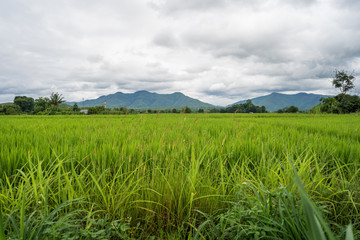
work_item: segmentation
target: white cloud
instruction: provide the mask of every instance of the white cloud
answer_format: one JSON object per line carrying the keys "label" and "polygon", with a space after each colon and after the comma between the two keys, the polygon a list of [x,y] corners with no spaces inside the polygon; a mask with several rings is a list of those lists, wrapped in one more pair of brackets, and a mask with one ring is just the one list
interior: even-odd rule
{"label": "white cloud", "polygon": [[118,91],[131,92],[144,89],[161,93],[180,92],[217,105],[225,105],[241,99],[263,95],[275,91],[291,92],[302,91],[329,94],[337,93],[329,83],[334,68],[353,70],[359,76],[360,48],[360,5],[349,0],[312,0],[292,1],[268,0],[263,1],[225,0],[197,0],[145,1],[141,0],[127,1],[108,0],[104,1],[86,0],[72,1],[60,0],[55,2],[40,0],[30,1],[0,1],[0,90],[0,102],[11,101],[15,95],[45,96],[54,91],[60,92],[67,100],[78,101],[84,98],[93,98]]}

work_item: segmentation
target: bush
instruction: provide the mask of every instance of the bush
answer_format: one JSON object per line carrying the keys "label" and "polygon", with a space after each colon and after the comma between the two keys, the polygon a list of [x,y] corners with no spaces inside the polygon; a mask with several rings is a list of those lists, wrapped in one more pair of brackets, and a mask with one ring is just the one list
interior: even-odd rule
{"label": "bush", "polygon": [[88,114],[100,114],[105,112],[106,110],[104,106],[97,106],[93,107],[89,107],[88,110]]}
{"label": "bush", "polygon": [[358,96],[354,95],[338,94],[340,95],[334,96],[336,97],[321,98],[320,109],[321,112],[326,113],[353,113],[359,111],[360,111],[360,99]]}
{"label": "bush", "polygon": [[7,115],[14,115],[19,114],[21,113],[21,109],[20,106],[17,105],[12,103],[6,103],[4,104],[0,104],[0,114]]}
{"label": "bush", "polygon": [[193,111],[188,107],[187,106],[183,108],[182,111],[184,113],[190,113]]}
{"label": "bush", "polygon": [[288,107],[286,110],[287,113],[294,113],[298,112],[299,108],[298,110],[298,107],[291,105],[293,106]]}

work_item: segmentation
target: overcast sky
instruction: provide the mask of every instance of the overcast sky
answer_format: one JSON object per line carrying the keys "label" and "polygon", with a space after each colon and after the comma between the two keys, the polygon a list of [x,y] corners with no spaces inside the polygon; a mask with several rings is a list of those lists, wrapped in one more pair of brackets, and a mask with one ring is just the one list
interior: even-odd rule
{"label": "overcast sky", "polygon": [[360,93],[360,1],[354,0],[165,0],[55,0],[0,0],[0,102],[12,101],[15,95],[24,95],[33,97],[48,96],[53,92],[60,92],[68,102],[94,98],[119,91],[128,93],[144,90],[160,93],[182,92],[191,97],[217,105],[225,105],[241,100],[276,92],[292,93],[299,92],[337,94],[331,84],[331,78],[335,69],[353,71],[357,77],[357,89],[352,93]]}

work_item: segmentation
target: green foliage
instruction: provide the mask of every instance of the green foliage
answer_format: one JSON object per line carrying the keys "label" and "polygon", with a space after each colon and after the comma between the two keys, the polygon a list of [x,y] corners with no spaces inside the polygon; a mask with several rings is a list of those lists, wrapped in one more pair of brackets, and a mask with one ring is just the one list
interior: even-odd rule
{"label": "green foliage", "polygon": [[41,97],[37,99],[36,98],[35,103],[34,112],[37,113],[46,111],[50,104],[50,99],[46,97],[45,98]]}
{"label": "green foliage", "polygon": [[87,218],[88,223],[88,227],[84,229],[80,229],[78,236],[81,239],[90,239],[99,240],[116,239],[132,240],[136,239],[129,236],[129,231],[134,231],[130,226],[130,218],[125,222],[118,220],[109,221],[108,215],[105,215],[105,217],[97,220],[91,218]]}
{"label": "green foliage", "polygon": [[81,111],[80,110],[80,109],[77,104],[78,103],[75,103],[72,108],[72,111],[77,112]]}
{"label": "green foliage", "polygon": [[[266,190],[261,182],[260,185],[253,185],[247,182],[243,183],[237,195],[236,201],[231,202],[231,208],[224,213],[211,217],[204,213],[200,212],[206,219],[197,229],[194,239],[202,238],[203,239],[260,239],[264,238],[269,239],[301,239],[318,240],[335,239],[335,235],[330,229],[328,220],[323,217],[325,210],[315,205],[308,195],[300,179],[293,162],[289,160],[294,172],[294,184],[297,186],[299,194],[295,192],[291,192],[286,188],[282,186],[272,191]],[[340,240],[343,232],[346,232],[346,239],[354,239],[351,223],[339,236]]]}
{"label": "green foliage", "polygon": [[48,107],[47,108],[43,114],[48,115],[59,115],[63,114],[62,110],[57,106],[53,105],[51,105]]}
{"label": "green foliage", "polygon": [[291,105],[293,106],[289,106],[286,110],[285,112],[290,113],[295,113],[299,111],[298,107]]}
{"label": "green foliage", "polygon": [[14,104],[18,105],[21,109],[21,111],[25,112],[30,113],[34,110],[34,99],[30,97],[22,96],[16,96],[14,99]]}
{"label": "green foliage", "polygon": [[17,105],[12,103],[3,103],[5,104],[0,104],[0,115],[14,115],[19,114],[21,113],[21,109],[20,106]]}
{"label": "green foliage", "polygon": [[360,111],[360,97],[355,95],[351,96],[351,95],[340,94],[334,97],[327,97],[329,98],[322,99],[322,103],[320,104],[320,108],[321,112],[330,113],[351,113]]}
{"label": "green foliage", "polygon": [[79,218],[81,211],[77,210],[71,211],[67,213],[62,211],[67,207],[75,203],[78,200],[69,200],[61,204],[51,211],[47,211],[47,206],[45,205],[43,211],[35,210],[26,216],[26,196],[24,195],[22,199],[22,204],[19,210],[20,213],[16,210],[9,214],[3,226],[5,232],[9,239],[26,239],[30,240],[34,239],[64,239],[65,235],[67,240],[70,234],[76,232],[80,222],[76,217]]}
{"label": "green foliage", "polygon": [[54,106],[57,107],[62,103],[65,102],[64,97],[63,99],[62,94],[57,93],[59,92],[54,93],[55,92],[51,93],[49,100],[49,103]]}
{"label": "green foliage", "polygon": [[195,239],[202,235],[206,239],[260,239],[264,238],[273,239],[309,239],[308,236],[309,229],[307,229],[305,217],[299,204],[299,195],[290,192],[284,187],[280,187],[272,191],[267,190],[262,186],[254,186],[250,183],[246,183],[241,186],[235,201],[231,202],[231,207],[224,213],[211,217],[201,213],[207,218],[200,226],[196,234]]}
{"label": "green foliage", "polygon": [[360,111],[360,100],[359,96],[354,95],[352,96],[347,94],[350,90],[354,88],[354,84],[355,78],[352,74],[348,74],[344,71],[335,71],[335,75],[332,83],[334,87],[340,89],[341,93],[334,97],[323,98],[321,99],[320,110],[321,112],[332,113],[351,113]]}
{"label": "green foliage", "polygon": [[332,81],[332,84],[334,87],[339,89],[341,93],[342,94],[346,95],[347,91],[348,92],[356,86],[354,85],[355,77],[351,74],[349,74],[343,70],[341,71],[336,70],[335,73],[335,75]]}
{"label": "green foliage", "polygon": [[299,111],[298,107],[291,105],[293,106],[286,107],[282,109],[277,110],[276,112],[279,113],[297,113]]}
{"label": "green foliage", "polygon": [[187,106],[185,106],[182,110],[183,113],[190,113],[193,111]]}
{"label": "green foliage", "polygon": [[360,111],[360,97],[355,95],[351,96],[351,95],[340,94],[334,97],[334,98],[338,103],[338,111],[341,113],[350,113]]}
{"label": "green foliage", "polygon": [[207,111],[210,113],[219,113],[220,111],[220,109],[218,108],[212,108]]}
{"label": "green foliage", "polygon": [[339,113],[339,103],[336,99],[332,97],[327,97],[329,98],[322,98],[321,101],[320,108],[321,112],[330,113]]}
{"label": "green foliage", "polygon": [[90,107],[86,108],[88,109],[88,114],[101,114],[105,112],[106,110],[104,106],[96,106],[94,107]]}
{"label": "green foliage", "polygon": [[131,113],[131,114],[135,113],[134,109],[128,109],[125,107],[119,107],[121,108],[116,108],[110,109],[109,113],[122,114],[126,114]]}
{"label": "green foliage", "polygon": [[259,107],[254,105],[251,100],[247,100],[246,103],[233,105],[224,109],[221,109],[220,112],[227,113],[251,113],[249,112],[256,113],[264,113],[266,112],[266,108],[263,106]]}
{"label": "green foliage", "polygon": [[0,240],[6,240],[5,231],[5,226],[3,217],[1,207],[0,210]]}
{"label": "green foliage", "polygon": [[[129,232],[137,230],[130,227],[130,218],[126,221],[118,220],[109,221],[107,214],[102,218],[95,220],[90,217],[84,217],[84,211],[78,210],[74,210],[67,212],[64,209],[75,204],[81,203],[82,202],[76,199],[74,200],[69,200],[61,204],[51,211],[47,210],[46,202],[43,210],[37,209],[25,216],[25,204],[22,205],[19,213],[15,211],[8,215],[6,220],[4,222],[0,211],[0,239],[26,239],[30,240],[45,239],[69,239],[76,240],[85,239],[89,240],[93,239],[95,240],[118,239],[130,240],[134,239],[129,236]],[[4,237],[6,232],[8,238]]]}
{"label": "green foliage", "polygon": [[316,105],[310,109],[310,113],[315,114],[320,114],[322,112],[321,109],[321,104],[317,104],[319,105]]}

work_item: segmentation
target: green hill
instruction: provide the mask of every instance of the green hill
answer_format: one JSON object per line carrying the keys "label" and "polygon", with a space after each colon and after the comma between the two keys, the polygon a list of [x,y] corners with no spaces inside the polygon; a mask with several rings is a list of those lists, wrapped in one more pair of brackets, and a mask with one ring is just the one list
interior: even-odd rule
{"label": "green hill", "polygon": [[[103,106],[106,98],[106,103],[108,108],[123,107],[131,108],[136,109],[142,109],[149,108],[153,109],[170,108],[180,108],[186,106],[194,109],[201,108],[210,108],[214,107],[213,105],[199,101],[199,100],[191,98],[179,92],[177,92],[170,94],[159,94],[146,91],[142,90],[134,93],[125,93],[119,92],[112,94],[100,97],[96,99],[90,100],[86,100],[82,102],[77,103],[79,107]],[[76,102],[67,102],[67,104],[73,105]]]}
{"label": "green hill", "polygon": [[[268,111],[275,111],[292,105],[297,107],[301,110],[307,110],[320,103],[321,97],[328,97],[327,95],[311,94],[304,93],[292,94],[271,93],[270,95],[263,96],[250,99],[254,105],[261,106],[265,106]],[[246,103],[246,100],[243,100],[230,105]]]}

